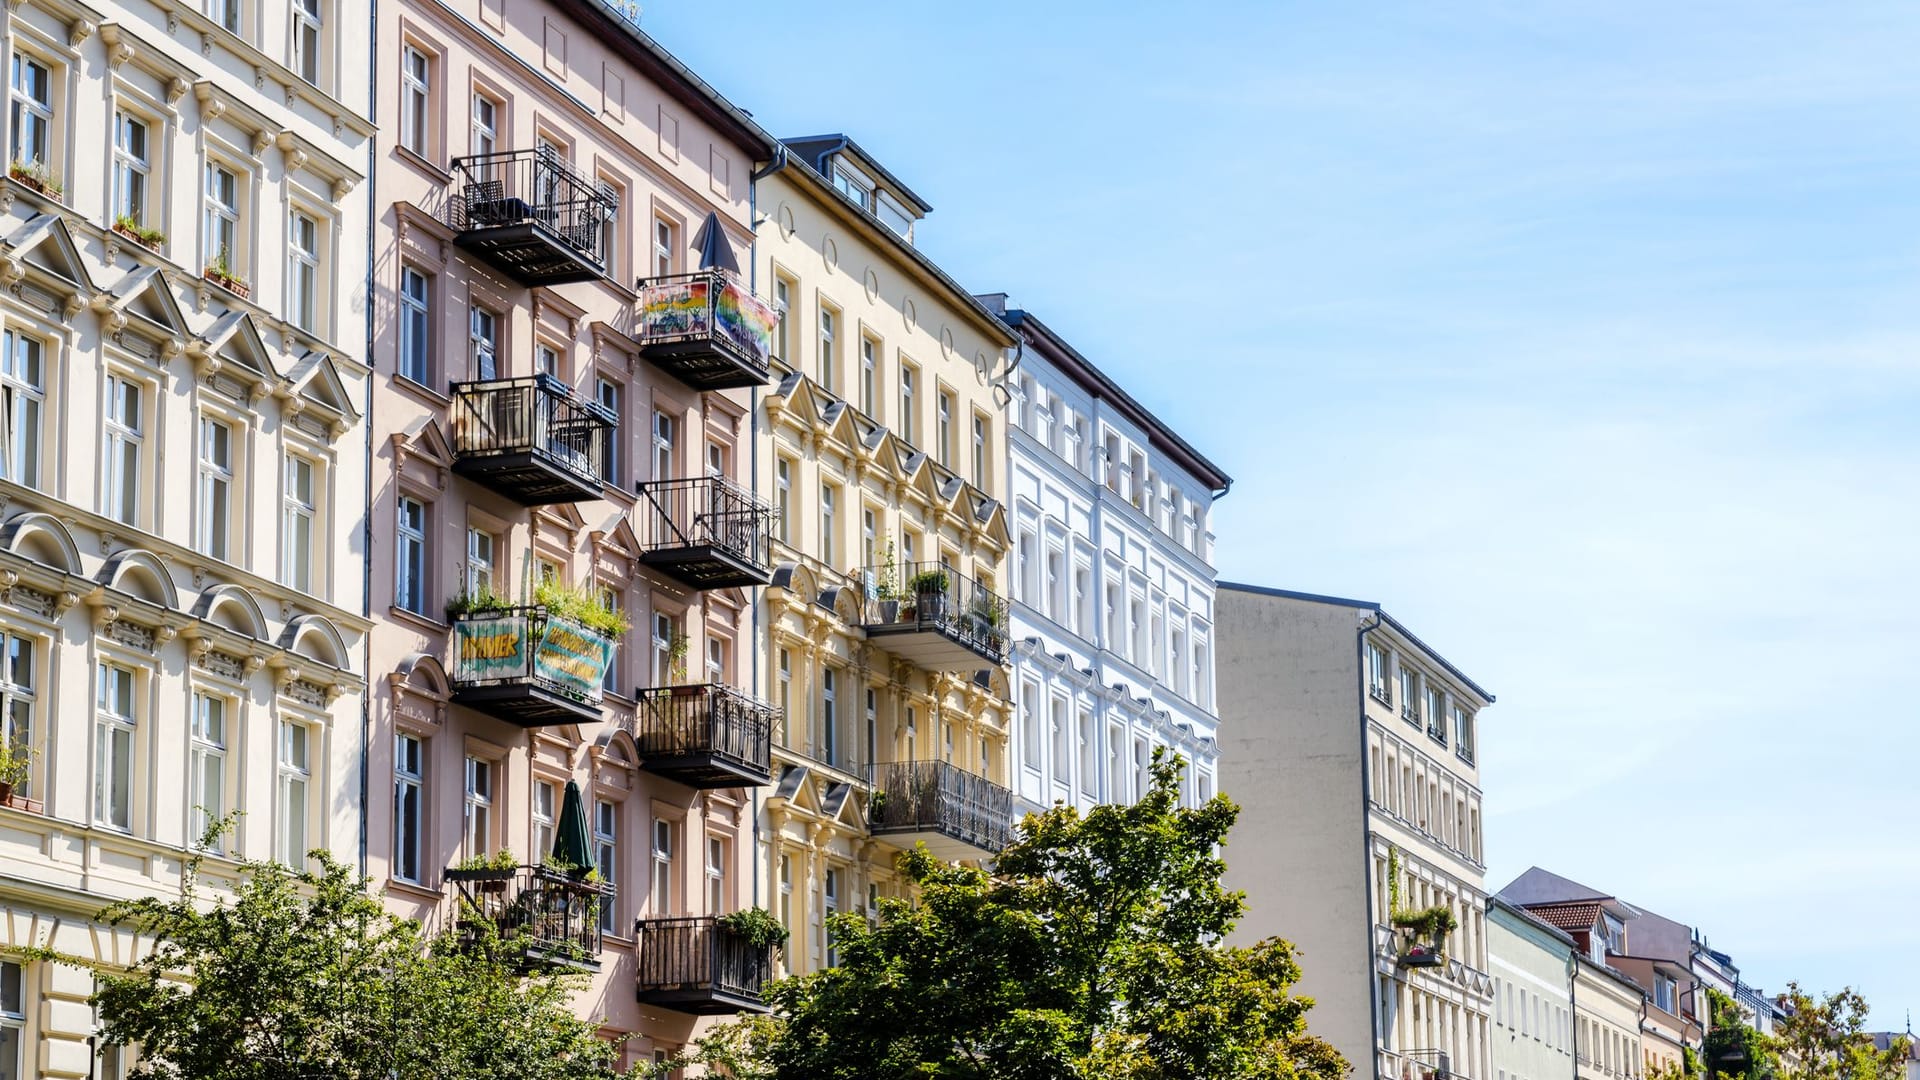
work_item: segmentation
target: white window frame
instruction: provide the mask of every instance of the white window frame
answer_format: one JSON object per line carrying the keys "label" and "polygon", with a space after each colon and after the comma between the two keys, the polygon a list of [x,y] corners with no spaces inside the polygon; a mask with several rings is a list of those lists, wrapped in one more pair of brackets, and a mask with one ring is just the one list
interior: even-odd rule
{"label": "white window frame", "polygon": [[676,224],[663,217],[655,216],[652,236],[653,268],[655,278],[665,278],[674,275],[677,263],[678,233]]}
{"label": "white window frame", "polygon": [[[29,166],[51,171],[59,127],[55,122],[56,66],[18,49],[18,40],[16,36],[10,71],[10,160]],[[31,79],[33,72],[38,72],[44,97],[38,95]]]}
{"label": "white window frame", "polygon": [[[134,772],[141,693],[139,671],[117,661],[103,660],[96,667],[93,818],[97,825],[122,832],[132,832],[135,782]],[[118,692],[123,686],[126,698],[123,711]]]}
{"label": "white window frame", "polygon": [[245,3],[241,0],[206,0],[205,14],[214,24],[238,36],[244,34],[244,15]]}
{"label": "white window frame", "polygon": [[303,720],[293,717],[282,717],[278,723],[276,736],[276,818],[275,841],[277,858],[284,864],[297,869],[305,865],[307,852],[317,846],[312,832],[313,818],[312,808],[314,787],[313,769],[314,745],[317,729]]}
{"label": "white window frame", "polygon": [[400,70],[401,100],[399,142],[402,147],[422,157],[430,153],[431,99],[433,57],[423,50],[411,44],[404,44],[402,50]]}
{"label": "white window frame", "polygon": [[491,856],[495,847],[494,814],[499,768],[498,762],[473,754],[464,756],[463,777],[463,813],[462,854],[465,859],[485,859]]}
{"label": "white window frame", "polygon": [[666,411],[656,409],[653,414],[651,441],[653,453],[653,481],[661,482],[676,478],[675,468],[678,456],[677,437],[679,427],[674,416]]}
{"label": "white window frame", "polygon": [[863,335],[861,339],[861,410],[870,416],[875,416],[877,407],[878,363],[879,343],[872,338]]}
{"label": "white window frame", "polygon": [[491,155],[497,151],[499,119],[502,103],[477,89],[472,96],[470,104],[470,153],[478,156]]}
{"label": "white window frame", "polygon": [[706,839],[705,864],[706,914],[713,915],[725,914],[727,900],[727,876],[726,839],[710,835]]}
{"label": "white window frame", "polygon": [[324,84],[325,40],[324,0],[294,0],[292,18],[291,67],[295,75],[317,87]]}
{"label": "white window frame", "polygon": [[224,696],[197,689],[193,695],[190,729],[189,824],[187,841],[197,847],[209,827],[226,813],[228,804],[226,780],[230,732],[235,729],[231,721],[231,701]]}
{"label": "white window frame", "polygon": [[316,593],[321,576],[315,573],[318,552],[315,545],[324,468],[321,463],[303,454],[289,451],[285,456],[282,533],[283,547],[282,583],[304,593]]}
{"label": "white window frame", "polygon": [[203,170],[203,267],[210,270],[223,263],[229,276],[245,281],[241,220],[246,183],[243,172],[218,159],[208,159]]}
{"label": "white window frame", "polygon": [[835,393],[835,367],[837,359],[837,328],[838,312],[822,303],[820,310],[817,371],[819,375],[819,384],[830,393]]}
{"label": "white window frame", "polygon": [[431,343],[432,335],[432,283],[428,275],[412,266],[402,264],[399,293],[400,315],[398,331],[400,339],[399,375],[423,386],[430,386],[432,363]]}
{"label": "white window frame", "polygon": [[612,895],[605,897],[600,906],[599,926],[603,933],[613,933],[618,925],[618,897],[616,872],[618,868],[618,820],[620,803],[604,799],[596,799],[593,808],[592,835],[595,865],[605,886],[614,891]]}
{"label": "white window frame", "polygon": [[830,667],[822,667],[821,672],[821,719],[819,753],[822,761],[837,767],[839,763],[839,724],[837,691],[838,687],[837,671]]}
{"label": "white window frame", "polygon": [[[396,580],[395,607],[424,616],[431,601],[427,588],[428,548],[426,530],[431,519],[429,506],[425,501],[403,494],[397,500],[396,523]],[[417,510],[418,524],[409,524],[409,506]]]}
{"label": "white window frame", "polygon": [[0,1073],[10,1077],[22,1077],[28,1074],[22,1069],[22,1061],[27,1043],[26,1034],[27,1009],[26,1004],[27,977],[25,965],[14,961],[0,960],[0,1052],[7,1054],[9,1058],[0,1058]]}
{"label": "white window frame", "polygon": [[0,344],[0,424],[4,424],[4,431],[0,433],[0,474],[26,487],[38,489],[43,482],[44,447],[49,346],[46,340],[9,325]]}
{"label": "white window frame", "polygon": [[[116,106],[114,117],[114,192],[113,215],[116,222],[126,217],[138,226],[149,226],[149,212],[152,208],[152,183],[155,122],[139,114]],[[138,148],[134,144],[133,133],[137,129],[140,135]]]}
{"label": "white window frame", "polygon": [[552,850],[556,833],[558,810],[560,799],[559,785],[554,781],[537,777],[532,781],[530,799],[530,812],[533,854],[537,858],[543,858]]}
{"label": "white window frame", "polygon": [[394,879],[424,885],[428,869],[425,856],[426,828],[425,770],[428,741],[418,735],[401,730],[395,737],[394,792],[394,852],[391,871]]}
{"label": "white window frame", "polygon": [[198,501],[196,549],[207,556],[229,562],[238,562],[234,523],[236,505],[240,504],[235,463],[240,434],[237,426],[222,419],[202,414],[197,420],[197,449]]}
{"label": "white window frame", "polygon": [[[35,747],[35,737],[40,727],[38,686],[41,677],[37,662],[42,651],[37,638],[0,631],[0,744],[17,751],[31,752]],[[35,788],[30,768],[23,781],[15,785],[16,795],[31,796]]]}
{"label": "white window frame", "polygon": [[322,333],[321,313],[325,299],[324,283],[321,274],[325,245],[325,226],[320,217],[296,206],[288,212],[287,250],[288,254],[287,317],[293,325],[309,333]]}
{"label": "white window frame", "polygon": [[674,821],[657,816],[653,821],[651,840],[650,906],[654,918],[663,917],[672,913],[672,877],[675,852]]}
{"label": "white window frame", "polygon": [[487,530],[469,525],[466,531],[465,560],[463,566],[463,590],[468,597],[475,597],[492,589],[495,573],[497,543],[493,534]]}

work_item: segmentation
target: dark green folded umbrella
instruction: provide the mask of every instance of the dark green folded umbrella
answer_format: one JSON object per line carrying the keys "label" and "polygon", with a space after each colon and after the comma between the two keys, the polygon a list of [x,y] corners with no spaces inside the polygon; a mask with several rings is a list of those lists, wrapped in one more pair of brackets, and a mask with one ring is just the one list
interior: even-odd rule
{"label": "dark green folded umbrella", "polygon": [[574,868],[582,874],[592,866],[591,844],[583,797],[577,782],[569,780],[565,790],[551,859],[557,864]]}

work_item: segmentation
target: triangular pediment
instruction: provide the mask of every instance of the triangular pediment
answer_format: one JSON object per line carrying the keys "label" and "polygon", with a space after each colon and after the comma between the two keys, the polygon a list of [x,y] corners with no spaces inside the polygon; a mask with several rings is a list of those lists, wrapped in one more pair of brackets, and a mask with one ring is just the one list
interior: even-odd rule
{"label": "triangular pediment", "polygon": [[998,500],[981,496],[974,510],[974,519],[979,524],[981,532],[1003,549],[1011,543],[1011,538],[1005,506]]}
{"label": "triangular pediment", "polygon": [[26,220],[0,243],[0,275],[15,277],[25,276],[39,284],[52,286],[68,297],[86,297],[97,291],[86,270],[70,231],[64,220],[58,214],[40,213]]}
{"label": "triangular pediment", "polygon": [[272,382],[278,379],[271,355],[250,314],[242,311],[228,311],[219,317],[196,342],[194,351],[201,355],[218,359],[222,370],[258,383]]}
{"label": "triangular pediment", "polygon": [[180,338],[186,336],[186,322],[182,311],[172,294],[164,273],[159,266],[147,265],[132,270],[112,286],[106,293],[108,311],[145,325],[151,333],[164,338]]}
{"label": "triangular pediment", "polygon": [[451,445],[437,420],[430,417],[423,417],[403,433],[404,446],[409,454],[439,467],[450,467],[454,457]]}
{"label": "triangular pediment", "polygon": [[359,414],[354,407],[352,398],[331,356],[320,351],[310,351],[298,361],[287,375],[296,394],[305,401],[333,414],[350,423],[359,419]]}
{"label": "triangular pediment", "polygon": [[601,542],[608,551],[623,557],[635,557],[642,551],[641,545],[628,517],[622,515],[611,531],[604,534]]}

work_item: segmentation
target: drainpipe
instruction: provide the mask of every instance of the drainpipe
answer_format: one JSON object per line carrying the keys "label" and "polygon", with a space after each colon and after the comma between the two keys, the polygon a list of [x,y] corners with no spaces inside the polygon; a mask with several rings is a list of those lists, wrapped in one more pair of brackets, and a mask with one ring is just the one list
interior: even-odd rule
{"label": "drainpipe", "polygon": [[[373,633],[371,627],[363,636],[363,668],[365,683],[361,706],[362,734],[359,757],[359,781],[360,785],[358,853],[359,872],[364,880],[369,874],[370,853],[369,849],[370,759],[373,736],[373,702],[375,679],[372,664]],[[372,614],[373,545],[373,412],[376,375],[369,373],[364,392],[364,488],[370,503],[363,521],[362,614],[370,623]],[[366,249],[370,256],[366,269],[366,308],[365,357],[368,368],[373,367],[375,327],[374,295],[376,278],[373,262],[375,247],[375,214],[377,207],[378,137],[368,138]],[[370,55],[379,56],[377,4],[369,7]],[[368,103],[371,111],[378,99],[379,63],[371,65]]]}
{"label": "drainpipe", "polygon": [[[757,210],[757,188],[760,181],[785,167],[788,161],[786,147],[774,140],[772,157],[768,164],[750,175],[749,188],[749,216],[750,234],[748,275],[749,291],[757,295],[757,249],[759,220]],[[759,440],[761,424],[761,387],[755,386],[749,392],[749,488],[757,492],[760,488]],[[752,790],[752,856],[750,860],[753,896],[758,905],[761,885],[761,830],[762,794],[759,785]],[[752,606],[751,677],[756,696],[761,685],[761,644],[765,599],[764,587]],[[776,901],[769,895],[768,908],[772,909]]]}
{"label": "drainpipe", "polygon": [[1579,963],[1576,949],[1570,949],[1568,954],[1569,962],[1569,1000],[1570,1022],[1573,1028],[1574,1052],[1572,1056],[1572,1073],[1574,1080],[1578,1078],[1578,1068],[1583,1043],[1582,1028],[1578,1021],[1577,1004],[1577,978]]}
{"label": "drainpipe", "polygon": [[[1363,677],[1356,682],[1359,752],[1362,781],[1359,792],[1360,809],[1363,823],[1362,874],[1367,900],[1366,910],[1368,915],[1364,928],[1365,963],[1371,1008],[1370,1027],[1380,1024],[1381,1010],[1380,989],[1376,969],[1374,931],[1379,913],[1374,912],[1371,857],[1374,836],[1369,807],[1370,773],[1366,709],[1367,692],[1362,686],[1366,674],[1364,644],[1366,634],[1382,624],[1385,614],[1376,609],[1370,620],[1360,624],[1355,631],[1356,669]],[[1376,1028],[1370,1053],[1373,1057],[1372,1072],[1378,1078],[1379,1052],[1389,1040],[1389,1031]]]}

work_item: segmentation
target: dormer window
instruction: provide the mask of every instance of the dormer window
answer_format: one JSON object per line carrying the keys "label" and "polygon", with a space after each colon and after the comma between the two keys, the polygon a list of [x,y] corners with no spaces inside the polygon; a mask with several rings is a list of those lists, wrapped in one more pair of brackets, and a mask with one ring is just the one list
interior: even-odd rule
{"label": "dormer window", "polygon": [[836,161],[833,170],[833,182],[835,187],[888,227],[903,237],[911,239],[914,219],[905,206],[891,194],[881,189],[861,171],[843,161]]}

